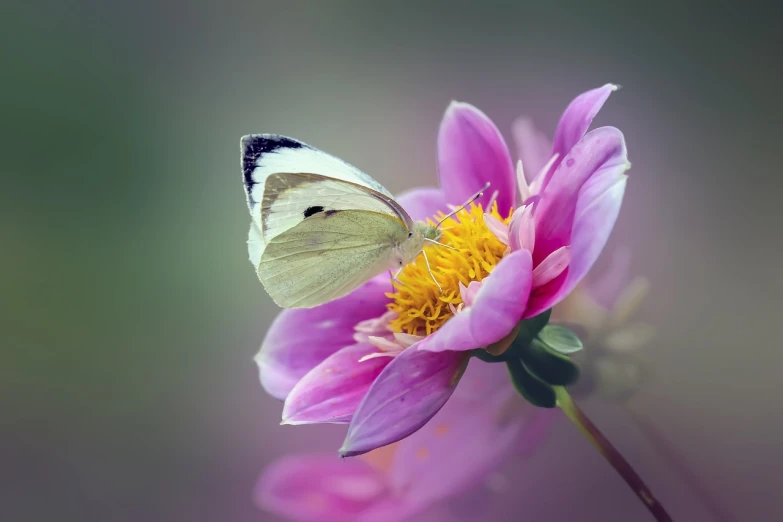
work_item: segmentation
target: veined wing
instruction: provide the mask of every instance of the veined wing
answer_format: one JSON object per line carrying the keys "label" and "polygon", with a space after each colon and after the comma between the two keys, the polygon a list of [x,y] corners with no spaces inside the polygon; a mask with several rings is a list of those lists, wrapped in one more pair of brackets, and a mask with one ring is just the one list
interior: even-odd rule
{"label": "veined wing", "polygon": [[310,308],[346,295],[368,280],[391,267],[395,245],[407,238],[408,230],[400,220],[382,213],[357,210],[338,210],[329,214],[322,212],[310,216],[294,227],[271,239],[262,254],[257,269],[258,276],[267,291],[277,304],[286,308]]}
{"label": "veined wing", "polygon": [[386,195],[363,185],[311,173],[280,173],[267,176],[263,197],[260,204],[260,217],[262,236],[266,244],[274,237],[298,224],[305,218],[320,212],[330,213],[339,210],[364,210],[384,214],[399,220],[411,231],[414,225],[413,221],[399,204]]}

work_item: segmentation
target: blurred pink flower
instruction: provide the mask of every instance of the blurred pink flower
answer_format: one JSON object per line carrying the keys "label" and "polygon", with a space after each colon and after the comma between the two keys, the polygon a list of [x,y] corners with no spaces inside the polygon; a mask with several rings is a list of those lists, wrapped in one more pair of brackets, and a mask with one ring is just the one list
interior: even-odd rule
{"label": "blurred pink flower", "polygon": [[[474,205],[445,222],[443,242],[450,247],[428,249],[432,273],[421,259],[406,266],[394,288],[386,277],[378,277],[346,297],[312,309],[285,310],[273,323],[257,358],[263,386],[270,394],[284,400],[283,423],[351,423],[340,455],[354,456],[407,437],[426,424],[450,398],[468,362],[469,350],[507,344],[513,339],[519,320],[537,315],[558,303],[576,286],[601,252],[619,212],[629,165],[622,132],[610,126],[586,132],[592,120],[615,86],[610,85],[579,95],[566,110],[559,123],[551,156],[529,186],[523,175],[515,176],[510,153],[498,129],[483,113],[468,104],[453,102],[446,112],[437,138],[441,189],[417,189],[398,198],[413,219],[424,219],[468,199],[486,181],[492,186]],[[519,188],[524,205],[514,213]]]}
{"label": "blurred pink flower", "polygon": [[586,348],[580,356],[581,380],[570,389],[575,395],[597,394],[600,398],[609,400],[628,399],[637,391],[646,375],[644,362],[639,350],[651,342],[655,335],[655,329],[649,324],[634,317],[638,309],[648,292],[649,284],[646,278],[638,276],[632,278],[630,274],[630,252],[626,249],[619,249],[613,253],[609,266],[591,281],[584,281],[564,300],[553,311],[551,320],[576,326]]}
{"label": "blurred pink flower", "polygon": [[328,454],[305,454],[285,456],[269,466],[260,477],[254,498],[261,508],[291,519],[307,522],[380,521],[404,520],[425,511],[432,515],[441,509],[441,502],[471,489],[484,482],[509,458],[523,458],[542,442],[554,418],[553,411],[533,408],[518,397],[507,379],[504,366],[477,361],[467,371],[457,392],[426,426],[402,441],[371,452],[355,459],[338,459]]}

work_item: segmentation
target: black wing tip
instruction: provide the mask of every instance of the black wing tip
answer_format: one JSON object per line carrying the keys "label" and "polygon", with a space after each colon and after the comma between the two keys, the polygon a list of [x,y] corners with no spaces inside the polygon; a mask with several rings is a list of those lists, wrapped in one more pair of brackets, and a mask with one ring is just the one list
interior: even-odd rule
{"label": "black wing tip", "polygon": [[292,149],[298,149],[306,146],[305,144],[295,139],[283,135],[267,134],[251,134],[242,136],[240,142],[243,159],[250,158],[254,161],[260,156],[264,154],[274,152],[281,148]]}
{"label": "black wing tip", "polygon": [[[240,144],[242,160],[242,168],[245,187],[249,195],[251,189],[256,184],[252,176],[253,172],[258,165],[258,160],[266,154],[273,153],[281,149],[298,149],[307,146],[303,143],[287,136],[272,134],[249,134],[241,137]],[[253,201],[248,201],[251,206]]]}

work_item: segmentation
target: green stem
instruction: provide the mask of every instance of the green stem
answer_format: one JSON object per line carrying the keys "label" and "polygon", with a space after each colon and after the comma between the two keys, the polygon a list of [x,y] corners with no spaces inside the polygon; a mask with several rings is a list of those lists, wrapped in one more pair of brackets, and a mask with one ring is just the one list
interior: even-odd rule
{"label": "green stem", "polygon": [[645,505],[658,522],[671,522],[671,518],[663,507],[655,498],[648,487],[625,459],[592,422],[586,416],[574,402],[564,387],[560,386],[554,386],[558,405],[566,415],[579,429],[588,440],[612,466]]}

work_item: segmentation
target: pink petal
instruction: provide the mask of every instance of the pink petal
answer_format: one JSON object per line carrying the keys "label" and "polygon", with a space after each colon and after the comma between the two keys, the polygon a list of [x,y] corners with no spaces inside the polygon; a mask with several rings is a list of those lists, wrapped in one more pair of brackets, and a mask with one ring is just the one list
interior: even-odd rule
{"label": "pink petal", "polygon": [[529,204],[516,211],[512,217],[509,227],[509,246],[514,250],[526,250],[533,253],[535,244],[535,222],[533,216],[533,205]]}
{"label": "pink petal", "polygon": [[623,135],[618,129],[611,127],[602,127],[588,133],[565,157],[555,171],[550,182],[545,188],[535,209],[536,233],[536,247],[534,253],[534,263],[538,264],[556,249],[571,244],[571,233],[578,200],[587,181],[606,172],[617,178],[627,169],[628,163]]}
{"label": "pink petal", "polygon": [[353,417],[346,438],[340,451],[340,456],[355,456],[403,439],[423,426],[446,402],[451,395],[467,362],[466,354],[457,352],[435,353],[420,351],[414,345],[392,360],[381,373],[370,388]]}
{"label": "pink petal", "polygon": [[523,164],[520,159],[517,163],[516,171],[517,179],[517,187],[519,191],[520,197],[520,201],[524,203],[528,199],[530,195],[530,190],[529,185],[526,179]]}
{"label": "pink petal", "polygon": [[283,401],[298,380],[327,357],[343,347],[355,344],[353,326],[359,322],[385,314],[388,300],[384,294],[392,289],[387,276],[374,279],[345,297],[311,309],[291,309],[282,311],[272,323],[255,359],[258,366],[262,385],[269,394]]}
{"label": "pink petal", "polygon": [[[511,400],[515,399],[513,390],[506,375],[502,375],[498,381],[505,384],[502,390],[483,395],[480,400],[460,400],[455,394],[441,410],[422,428],[401,442],[397,450],[390,474],[391,487],[396,491],[401,491],[407,502],[415,505],[432,503],[438,500],[458,495],[481,483],[505,461],[515,457],[514,449],[518,446],[525,419],[520,415],[514,417],[504,416],[504,410]],[[469,366],[489,364],[476,360]],[[467,372],[462,381],[468,378]]]}
{"label": "pink petal", "polygon": [[434,188],[417,188],[405,192],[399,195],[396,199],[399,204],[403,207],[413,220],[418,221],[422,221],[432,217],[439,211],[448,212],[448,208],[445,195],[442,189]]}
{"label": "pink petal", "polygon": [[[622,134],[615,128],[610,132],[602,133],[607,142],[598,145],[603,148],[587,157],[582,166],[593,172],[588,181],[584,183],[580,191],[573,211],[561,208],[561,212],[569,212],[572,223],[566,223],[556,228],[553,234],[555,241],[549,243],[550,248],[560,240],[564,230],[568,231],[566,240],[570,242],[570,262],[567,270],[549,283],[535,290],[531,297],[525,317],[531,317],[552,307],[565,297],[579,282],[593,265],[603,248],[618,216],[624,193],[627,176],[624,173],[630,165],[627,161],[625,146]],[[584,136],[586,140],[601,128]],[[539,252],[537,243],[536,254]]]}
{"label": "pink petal", "polygon": [[502,216],[506,216],[514,206],[516,193],[515,175],[511,157],[505,142],[497,128],[488,117],[476,108],[466,103],[452,102],[446,111],[440,127],[437,144],[440,181],[448,203],[460,205],[479,190],[488,181],[491,186],[478,201],[486,208],[493,191],[498,191],[497,201],[499,210]]}
{"label": "pink petal", "polygon": [[508,246],[509,245],[508,230],[508,226],[491,214],[485,213],[484,216],[484,221],[487,227],[500,242]]}
{"label": "pink petal", "polygon": [[[549,138],[544,133],[537,129],[531,119],[522,117],[515,120],[512,126],[512,132],[517,149],[519,157],[528,176],[536,176],[552,155],[552,144]],[[534,179],[528,178],[527,182],[532,182]]]}
{"label": "pink petal", "polygon": [[533,181],[530,184],[528,189],[530,198],[539,194],[544,186],[545,180],[547,183],[557,163],[559,165],[560,154],[553,154],[541,169],[535,176]]}
{"label": "pink petal", "polygon": [[611,93],[619,88],[615,85],[607,84],[599,88],[588,91],[579,95],[571,102],[562,115],[555,133],[553,148],[553,153],[558,153],[563,157],[582,139],[597,114]]}
{"label": "pink petal", "polygon": [[541,262],[533,271],[533,288],[537,288],[551,281],[561,274],[569,266],[570,258],[569,247],[565,246],[556,250]]}
{"label": "pink petal", "polygon": [[529,251],[520,250],[505,256],[495,268],[489,277],[485,279],[471,306],[451,318],[438,330],[413,347],[421,351],[439,352],[464,351],[487,346],[504,338],[520,321],[525,311],[532,281],[532,261]]}
{"label": "pink petal", "polygon": [[378,348],[367,343],[361,343],[342,349],[331,355],[305,375],[296,385],[286,399],[282,415],[284,424],[333,423],[348,423],[368,389],[381,372],[391,361],[389,357],[373,358],[365,358],[378,352]]}
{"label": "pink petal", "polygon": [[575,222],[572,230],[571,260],[569,264],[568,276],[561,292],[567,294],[580,282],[594,264],[603,249],[614,226],[620,210],[627,180],[627,176],[622,173],[628,166],[621,166],[616,168],[616,172],[607,173],[588,182],[584,188],[577,205]]}
{"label": "pink petal", "polygon": [[332,455],[299,455],[280,458],[268,467],[261,476],[255,489],[254,498],[258,506],[274,514],[300,521],[323,522],[352,522],[359,516],[390,500],[390,490],[386,477],[361,459],[344,460]]}

